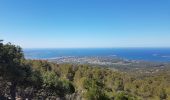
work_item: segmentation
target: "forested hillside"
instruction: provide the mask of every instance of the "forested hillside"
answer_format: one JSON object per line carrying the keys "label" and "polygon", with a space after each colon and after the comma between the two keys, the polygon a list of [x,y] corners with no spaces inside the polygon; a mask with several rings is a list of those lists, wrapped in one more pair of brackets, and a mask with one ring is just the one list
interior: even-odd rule
{"label": "forested hillside", "polygon": [[54,100],[58,99],[65,100],[170,100],[170,80],[168,72],[163,72],[155,74],[150,76],[144,77],[137,77],[133,74],[124,73],[106,68],[97,67],[93,67],[89,65],[83,65],[61,64],[57,64],[42,60],[27,60],[25,59],[21,48],[17,46],[13,45],[9,43],[4,45],[1,40],[0,45],[0,100],[10,99],[14,100],[18,98],[23,99],[27,98],[31,100],[43,100],[47,99]]}

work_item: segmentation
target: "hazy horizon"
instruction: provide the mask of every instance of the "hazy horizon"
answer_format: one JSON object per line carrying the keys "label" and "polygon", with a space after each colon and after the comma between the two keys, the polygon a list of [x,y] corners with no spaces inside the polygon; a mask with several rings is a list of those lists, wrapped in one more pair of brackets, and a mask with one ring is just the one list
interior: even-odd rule
{"label": "hazy horizon", "polygon": [[25,49],[170,49],[170,47],[93,47],[89,48],[87,47],[79,48],[75,47],[67,48],[69,47],[63,48],[58,48],[60,47],[56,48],[22,48]]}
{"label": "hazy horizon", "polygon": [[10,42],[17,45],[21,46],[23,48],[132,48],[170,48],[170,11],[169,0],[109,0],[106,1],[102,0],[87,0],[83,1],[77,0],[68,0],[56,1],[52,0],[47,2],[46,0],[26,0],[28,1],[18,0],[15,1],[11,0],[0,0],[0,39],[3,39],[5,43]]}

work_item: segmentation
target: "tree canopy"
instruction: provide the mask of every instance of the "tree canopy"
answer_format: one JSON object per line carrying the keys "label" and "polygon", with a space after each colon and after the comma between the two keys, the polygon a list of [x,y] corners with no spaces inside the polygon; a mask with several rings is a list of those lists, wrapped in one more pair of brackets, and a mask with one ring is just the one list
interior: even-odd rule
{"label": "tree canopy", "polygon": [[46,61],[47,60],[29,60],[25,59],[22,50],[19,46],[12,45],[11,43],[4,44],[0,40],[0,99],[5,99],[10,98],[14,100],[17,98],[28,99],[52,99],[52,100],[57,98],[69,100],[79,100],[83,99],[88,100],[166,100],[170,99],[170,85],[169,74],[165,72],[159,73],[153,76],[141,77],[136,77],[127,73],[121,72],[106,68],[96,67],[88,65],[82,65],[62,64],[58,64]]}

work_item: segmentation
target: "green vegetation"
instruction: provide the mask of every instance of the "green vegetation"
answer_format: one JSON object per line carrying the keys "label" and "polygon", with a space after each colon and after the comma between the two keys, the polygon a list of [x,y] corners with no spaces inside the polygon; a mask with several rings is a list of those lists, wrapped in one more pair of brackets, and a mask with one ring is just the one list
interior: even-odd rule
{"label": "green vegetation", "polygon": [[17,98],[27,99],[36,99],[34,100],[40,99],[44,100],[45,99],[55,100],[57,98],[61,99],[76,100],[84,99],[87,100],[170,100],[170,81],[168,72],[163,72],[149,76],[145,77],[138,77],[121,72],[105,68],[97,67],[92,67],[88,65],[81,65],[61,64],[49,63],[51,62],[40,60],[25,60],[22,51],[20,47],[13,45],[9,43],[4,45],[0,40],[0,100],[3,100],[9,98],[13,100]]}

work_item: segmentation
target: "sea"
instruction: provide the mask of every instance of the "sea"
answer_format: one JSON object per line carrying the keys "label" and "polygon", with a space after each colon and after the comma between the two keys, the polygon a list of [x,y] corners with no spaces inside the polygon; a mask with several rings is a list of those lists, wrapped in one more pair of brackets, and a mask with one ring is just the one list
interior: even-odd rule
{"label": "sea", "polygon": [[24,49],[23,51],[26,59],[54,59],[60,57],[71,57],[69,56],[78,57],[94,57],[98,56],[102,57],[109,56],[121,58],[131,60],[149,61],[156,62],[170,62],[170,48],[72,48],[54,49],[45,48],[43,49],[32,49],[28,48],[30,49]]}

